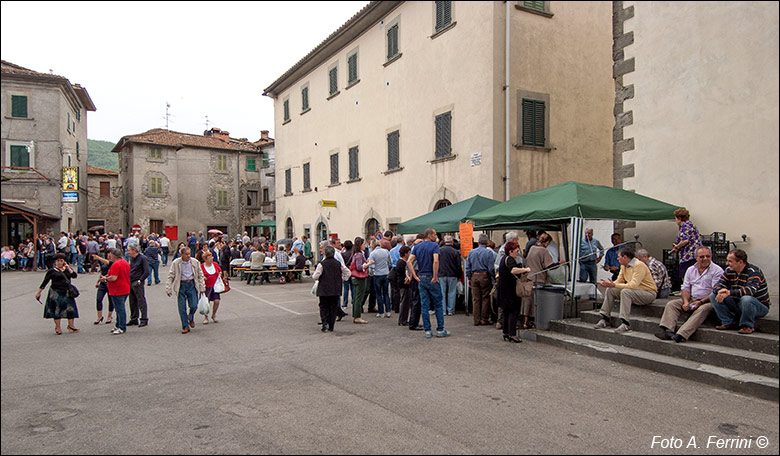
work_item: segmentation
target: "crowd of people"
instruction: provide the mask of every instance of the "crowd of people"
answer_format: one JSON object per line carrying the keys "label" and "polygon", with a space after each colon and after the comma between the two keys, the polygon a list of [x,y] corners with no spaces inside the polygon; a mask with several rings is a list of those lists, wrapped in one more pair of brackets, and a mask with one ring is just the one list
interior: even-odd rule
{"label": "crowd of people", "polygon": [[[518,281],[529,281],[538,286],[546,283],[548,272],[564,263],[550,233],[526,230],[527,242],[521,247],[516,231],[505,232],[503,244],[498,249],[486,234],[481,234],[461,267],[460,248],[450,234],[440,240],[434,228],[407,238],[388,232],[378,238],[346,240],[332,239],[319,244],[321,259],[312,276],[317,282],[322,332],[334,332],[335,323],[347,315],[344,309],[351,305],[353,324],[368,324],[364,316],[376,312],[376,318],[390,318],[397,313],[397,325],[424,332],[426,338],[451,336],[445,325],[445,316],[453,316],[459,288],[470,286],[471,302],[465,303],[466,315],[472,314],[474,326],[493,326],[502,331],[503,340],[518,343],[517,328],[534,329],[534,296],[519,295]],[[76,332],[72,319],[79,317],[74,297],[67,293],[70,279],[85,271],[82,262],[85,258],[88,273],[99,267],[96,325],[103,321],[103,297],[110,296],[106,324],[113,323],[112,314],[116,312],[115,334],[123,334],[129,325],[147,326],[149,319],[143,285],[159,284],[159,265],[167,266],[171,243],[164,234],[123,238],[115,234],[69,236],[64,232],[54,248],[53,238],[41,238],[45,247],[43,260],[51,265],[37,295],[51,282],[44,318],[54,318],[56,332],[61,335],[60,318],[68,318],[68,331]],[[760,268],[749,263],[745,252],[736,248],[728,254],[726,271],[712,261],[712,252],[704,246],[687,210],[681,209],[675,212],[680,231],[672,251],[680,253],[683,284],[679,299],[668,301],[656,336],[664,340],[687,341],[713,309],[721,323],[719,330],[738,329],[741,334],[751,334],[755,329],[755,319],[766,315],[771,305],[765,279]],[[285,272],[290,264],[289,251],[295,258],[295,269],[313,259],[311,244],[306,237],[277,245],[262,238],[251,239],[245,234],[234,240],[218,235],[207,241],[204,235],[192,232],[176,247],[165,285],[167,296],[176,295],[183,334],[191,332],[201,295],[210,302],[211,317],[204,315],[203,324],[216,323],[221,293],[228,291],[232,264],[250,264],[247,281],[261,277],[261,284],[275,274],[282,283],[290,279]],[[605,250],[588,227],[580,249],[580,281],[596,283],[604,296],[598,329],[611,327],[612,311],[619,301],[617,334],[631,332],[631,309],[671,295],[671,283],[667,268],[644,249],[636,250],[616,233],[612,237],[613,248]],[[597,282],[596,266],[604,259],[603,269],[613,275]],[[273,254],[276,270],[269,271],[264,260]],[[686,312],[692,316],[678,329],[677,319]],[[126,317],[124,303],[130,297],[130,317]],[[68,256],[72,238],[76,253]],[[431,317],[436,316],[436,330],[432,326]],[[77,272],[68,263],[76,263]]]}

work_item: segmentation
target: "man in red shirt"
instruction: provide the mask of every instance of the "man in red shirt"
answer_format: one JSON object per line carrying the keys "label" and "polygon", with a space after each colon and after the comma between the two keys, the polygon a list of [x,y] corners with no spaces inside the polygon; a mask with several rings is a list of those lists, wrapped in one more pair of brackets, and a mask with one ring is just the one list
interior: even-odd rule
{"label": "man in red shirt", "polygon": [[100,277],[100,280],[107,283],[109,292],[109,299],[116,311],[116,327],[112,329],[112,334],[117,335],[123,334],[126,330],[127,316],[125,307],[125,303],[130,293],[130,265],[122,257],[122,252],[118,249],[111,249],[108,253],[108,258],[113,264],[106,275]]}

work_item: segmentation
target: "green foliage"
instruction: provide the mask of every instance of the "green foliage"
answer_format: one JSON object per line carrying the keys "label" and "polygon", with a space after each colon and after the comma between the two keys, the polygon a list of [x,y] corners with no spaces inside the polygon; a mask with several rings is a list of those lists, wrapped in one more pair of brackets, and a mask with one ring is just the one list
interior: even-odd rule
{"label": "green foliage", "polygon": [[115,145],[113,142],[88,139],[88,165],[101,168],[115,171],[119,171],[118,160],[118,154],[111,152]]}

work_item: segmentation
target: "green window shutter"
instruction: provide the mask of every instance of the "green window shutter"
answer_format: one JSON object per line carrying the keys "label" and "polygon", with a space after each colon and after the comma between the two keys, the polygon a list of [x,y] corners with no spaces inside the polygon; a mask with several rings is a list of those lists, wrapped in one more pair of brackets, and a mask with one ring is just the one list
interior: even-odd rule
{"label": "green window shutter", "polygon": [[399,131],[394,131],[387,135],[388,151],[388,170],[392,170],[400,168],[399,149]]}
{"label": "green window shutter", "polygon": [[269,156],[268,152],[263,152],[262,155],[262,167],[264,168],[268,168],[269,166]]}
{"label": "green window shutter", "polygon": [[28,118],[27,107],[27,96],[12,95],[12,112],[11,116],[19,118]]}
{"label": "green window shutter", "polygon": [[451,112],[447,112],[436,117],[435,122],[435,158],[443,158],[451,155]]}
{"label": "green window shutter", "polygon": [[71,130],[71,119],[69,111],[67,114],[67,131],[70,132]]}
{"label": "green window shutter", "polygon": [[302,111],[305,111],[309,109],[308,87],[304,87],[302,90]]}
{"label": "green window shutter", "polygon": [[284,121],[290,120],[289,101],[290,100],[284,100],[283,106],[284,108]]}
{"label": "green window shutter", "polygon": [[349,177],[351,181],[359,178],[359,166],[358,159],[359,149],[357,146],[349,149],[349,163],[350,173]]}
{"label": "green window shutter", "polygon": [[330,155],[331,176],[331,180],[330,178],[331,185],[335,185],[339,183],[338,155],[338,153]]}
{"label": "green window shutter", "polygon": [[151,195],[163,195],[162,181],[162,177],[151,177],[150,182],[149,191]]}
{"label": "green window shutter", "polygon": [[254,157],[247,157],[247,163],[246,167],[247,171],[256,171],[256,158]]}
{"label": "green window shutter", "polygon": [[387,36],[388,41],[387,50],[387,59],[389,60],[394,57],[398,54],[398,23],[388,29]]}
{"label": "green window shutter", "polygon": [[29,152],[27,146],[23,146],[11,145],[10,147],[11,157],[10,166],[15,167],[30,167],[30,161]]}
{"label": "green window shutter", "polygon": [[440,31],[450,25],[451,21],[451,1],[436,1],[436,31]]}
{"label": "green window shutter", "polygon": [[545,107],[545,101],[522,99],[522,141],[523,145],[527,145],[545,147],[545,122],[546,118]]}
{"label": "green window shutter", "polygon": [[351,55],[348,59],[348,70],[349,84],[354,83],[357,79],[357,53]]}
{"label": "green window shutter", "polygon": [[545,11],[545,2],[543,1],[524,1],[524,6],[527,8],[536,10],[541,11]]}
{"label": "green window shutter", "polygon": [[77,140],[76,145],[76,156],[77,160],[79,160],[80,154],[79,143]]}
{"label": "green window shutter", "polygon": [[310,188],[310,163],[305,163],[303,166],[303,189],[305,190],[309,190]]}
{"label": "green window shutter", "polygon": [[285,172],[285,194],[292,194],[291,185],[291,169],[287,169]]}
{"label": "green window shutter", "polygon": [[337,81],[337,67],[333,67],[329,72],[329,95],[333,95],[337,92],[338,88]]}

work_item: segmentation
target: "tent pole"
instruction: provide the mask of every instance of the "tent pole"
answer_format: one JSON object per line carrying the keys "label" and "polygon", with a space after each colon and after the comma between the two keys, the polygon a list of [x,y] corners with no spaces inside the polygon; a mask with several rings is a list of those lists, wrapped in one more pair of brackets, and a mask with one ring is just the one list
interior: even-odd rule
{"label": "tent pole", "polygon": [[571,220],[572,231],[571,242],[571,251],[572,255],[571,266],[571,285],[570,294],[574,308],[574,317],[576,317],[578,313],[576,302],[576,286],[579,263],[581,238],[582,236],[582,228],[584,221],[581,217],[573,217]]}

